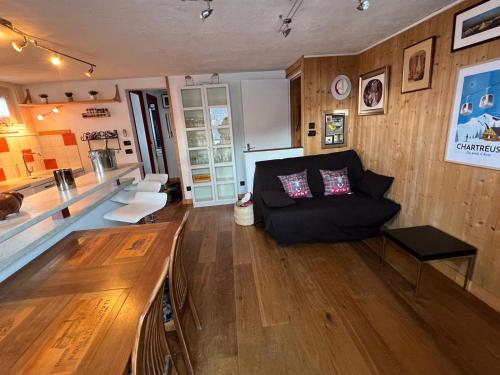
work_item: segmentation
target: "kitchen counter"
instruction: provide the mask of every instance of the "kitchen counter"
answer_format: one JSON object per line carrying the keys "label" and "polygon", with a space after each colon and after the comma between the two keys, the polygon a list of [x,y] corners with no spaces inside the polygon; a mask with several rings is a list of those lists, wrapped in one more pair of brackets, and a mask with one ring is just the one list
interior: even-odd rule
{"label": "kitchen counter", "polygon": [[[0,193],[5,192],[22,190],[31,187],[35,187],[49,182],[54,180],[53,171],[48,171],[38,174],[34,174],[29,177],[27,176],[10,179],[0,182]],[[83,168],[73,169],[73,173],[76,174],[83,172]]]}
{"label": "kitchen counter", "polygon": [[0,281],[4,279],[42,253],[54,243],[72,231],[94,227],[114,226],[112,223],[103,219],[104,213],[119,206],[119,204],[109,201],[113,196],[133,182],[133,178],[124,177],[143,165],[141,163],[133,163],[120,166],[115,170],[99,175],[92,172],[75,179],[77,188],[66,191],[59,191],[56,186],[49,188],[25,198],[19,214],[9,215],[6,220],[0,221]]}

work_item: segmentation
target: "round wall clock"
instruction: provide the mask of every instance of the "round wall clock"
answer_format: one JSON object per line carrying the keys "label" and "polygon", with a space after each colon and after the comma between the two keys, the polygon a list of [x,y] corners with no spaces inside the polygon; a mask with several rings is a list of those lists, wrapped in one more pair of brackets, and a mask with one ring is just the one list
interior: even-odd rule
{"label": "round wall clock", "polygon": [[331,92],[334,98],[338,100],[342,100],[348,97],[351,91],[351,82],[348,76],[344,75],[339,75],[332,81],[331,86]]}

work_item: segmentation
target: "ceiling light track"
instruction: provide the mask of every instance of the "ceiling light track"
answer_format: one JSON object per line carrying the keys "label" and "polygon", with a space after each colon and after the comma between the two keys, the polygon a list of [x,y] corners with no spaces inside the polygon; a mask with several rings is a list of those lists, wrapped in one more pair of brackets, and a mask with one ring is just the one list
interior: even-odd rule
{"label": "ceiling light track", "polygon": [[11,45],[17,52],[21,52],[28,46],[28,42],[32,44],[37,48],[50,52],[52,55],[50,60],[52,64],[57,66],[61,64],[62,62],[61,56],[84,64],[90,67],[85,73],[88,78],[92,77],[96,64],[80,59],[68,54],[61,52],[49,47],[44,45],[39,42],[40,39],[35,36],[28,34],[17,28],[9,21],[0,17],[0,25],[8,29],[22,37],[23,41],[19,43],[15,41],[12,41]]}
{"label": "ceiling light track", "polygon": [[278,32],[282,34],[285,38],[290,34],[291,30],[291,25],[293,18],[297,12],[300,8],[304,0],[289,0],[293,3],[287,15],[286,16],[282,15],[278,15],[281,22],[280,28],[279,28]]}

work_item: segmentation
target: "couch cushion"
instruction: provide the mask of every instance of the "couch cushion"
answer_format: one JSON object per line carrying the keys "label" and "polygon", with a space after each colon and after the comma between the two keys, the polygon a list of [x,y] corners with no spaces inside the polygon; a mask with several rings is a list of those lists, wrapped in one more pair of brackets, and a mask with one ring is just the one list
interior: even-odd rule
{"label": "couch cushion", "polygon": [[272,190],[268,191],[262,191],[261,195],[264,202],[268,207],[275,208],[285,207],[296,204],[296,201],[288,196],[285,192],[276,190]]}
{"label": "couch cushion", "polygon": [[278,176],[279,180],[280,180],[285,191],[289,197],[294,199],[301,198],[312,198],[313,196],[311,192],[308,184],[307,175],[307,169],[303,171],[298,173],[288,175]]}
{"label": "couch cushion", "polygon": [[310,199],[297,200],[295,205],[281,208],[270,209],[269,216],[274,222],[274,225],[285,225],[289,230],[293,230],[294,225],[320,227],[324,230],[328,230],[329,226],[344,227],[356,227],[379,226],[383,224],[397,213],[400,209],[400,205],[386,199],[374,199],[361,193],[356,193],[348,195],[326,196],[317,197]]}
{"label": "couch cushion", "polygon": [[375,173],[370,170],[367,170],[360,181],[357,186],[357,190],[370,196],[376,199],[382,198],[387,190],[389,189],[393,182],[394,178],[392,177],[381,175]]}
{"label": "couch cushion", "polygon": [[328,170],[324,170],[320,169],[320,173],[323,179],[324,187],[324,196],[333,195],[342,195],[351,193],[350,185],[348,175],[347,168],[343,168],[343,169],[335,171]]}

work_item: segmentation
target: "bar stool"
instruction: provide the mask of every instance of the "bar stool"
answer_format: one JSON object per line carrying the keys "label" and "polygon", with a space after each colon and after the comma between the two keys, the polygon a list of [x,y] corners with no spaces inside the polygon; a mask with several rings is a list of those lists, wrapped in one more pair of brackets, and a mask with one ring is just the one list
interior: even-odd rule
{"label": "bar stool", "polygon": [[146,192],[153,192],[157,193],[161,190],[161,186],[162,186],[161,182],[153,180],[143,180],[125,187],[124,191]]}
{"label": "bar stool", "polygon": [[[125,222],[123,223],[135,224],[142,221],[144,222],[144,218],[153,214],[164,207],[167,202],[167,195],[163,193],[147,192],[135,192],[135,198],[128,204],[118,208],[104,215],[104,219],[112,221]],[[153,216],[152,222],[154,222],[154,218]]]}
{"label": "bar stool", "polygon": [[168,174],[152,173],[147,173],[144,178],[144,181],[158,181],[163,185],[165,185],[168,181]]}

